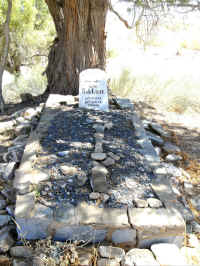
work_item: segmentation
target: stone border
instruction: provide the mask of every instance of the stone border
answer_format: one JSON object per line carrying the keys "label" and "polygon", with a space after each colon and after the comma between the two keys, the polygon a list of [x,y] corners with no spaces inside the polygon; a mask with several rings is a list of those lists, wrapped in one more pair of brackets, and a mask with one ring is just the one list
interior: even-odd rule
{"label": "stone border", "polygon": [[166,242],[174,243],[181,245],[184,237],[185,229],[185,223],[182,217],[173,206],[174,196],[169,184],[166,180],[164,175],[156,174],[160,161],[147,135],[139,118],[133,110],[133,105],[126,102],[124,107],[122,101],[118,101],[118,105],[122,104],[121,108],[126,108],[130,105],[133,112],[132,122],[139,144],[148,164],[153,170],[156,177],[152,184],[153,190],[164,204],[166,208],[135,208],[121,209],[113,208],[105,209],[87,205],[83,203],[76,207],[68,206],[61,206],[53,210],[45,206],[35,202],[35,193],[30,191],[37,183],[48,179],[48,173],[33,168],[36,157],[36,152],[40,151],[39,139],[48,128],[52,119],[56,116],[59,111],[60,104],[75,104],[75,98],[72,96],[50,95],[47,101],[38,126],[35,131],[31,133],[19,168],[15,173],[14,186],[17,191],[24,190],[26,193],[17,194],[15,216],[19,238],[25,238],[29,240],[45,238],[49,236],[56,240],[80,240],[93,243],[97,242],[108,241],[120,246],[139,247],[148,247],[152,244]]}

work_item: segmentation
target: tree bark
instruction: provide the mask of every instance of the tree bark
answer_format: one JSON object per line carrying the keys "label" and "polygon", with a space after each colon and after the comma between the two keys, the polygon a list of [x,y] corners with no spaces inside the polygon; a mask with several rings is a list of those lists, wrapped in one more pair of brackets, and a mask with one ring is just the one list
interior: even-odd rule
{"label": "tree bark", "polygon": [[79,73],[84,69],[97,67],[103,69],[105,68],[105,43],[106,39],[105,30],[106,15],[108,10],[108,0],[45,0],[47,4],[55,25],[57,36],[50,50],[48,65],[46,71],[48,83],[47,91],[50,93],[69,94],[75,95],[78,93],[79,77]]}
{"label": "tree bark", "polygon": [[4,110],[5,103],[3,98],[2,91],[2,84],[3,74],[4,70],[8,55],[9,45],[9,39],[10,41],[9,34],[9,29],[10,21],[12,6],[12,0],[7,0],[8,2],[8,7],[7,11],[6,20],[4,26],[4,37],[5,39],[2,51],[2,55],[0,59],[0,109],[2,113]]}

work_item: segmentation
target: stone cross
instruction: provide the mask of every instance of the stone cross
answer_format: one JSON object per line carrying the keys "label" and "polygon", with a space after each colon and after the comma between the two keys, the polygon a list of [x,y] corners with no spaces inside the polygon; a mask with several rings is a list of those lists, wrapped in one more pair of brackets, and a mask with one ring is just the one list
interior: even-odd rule
{"label": "stone cross", "polygon": [[109,111],[108,100],[108,96],[107,79],[105,71],[104,71],[100,69],[86,69],[80,73],[79,80],[79,106],[80,108],[84,108],[103,111]]}

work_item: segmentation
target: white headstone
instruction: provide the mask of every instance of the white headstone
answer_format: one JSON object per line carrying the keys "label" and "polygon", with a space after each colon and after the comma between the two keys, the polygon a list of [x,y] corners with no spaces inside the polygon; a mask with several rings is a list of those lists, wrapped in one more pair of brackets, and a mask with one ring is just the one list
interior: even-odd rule
{"label": "white headstone", "polygon": [[108,102],[108,96],[107,79],[106,74],[103,70],[99,69],[86,69],[80,73],[79,80],[79,106],[80,108],[84,108],[103,111],[109,111]]}

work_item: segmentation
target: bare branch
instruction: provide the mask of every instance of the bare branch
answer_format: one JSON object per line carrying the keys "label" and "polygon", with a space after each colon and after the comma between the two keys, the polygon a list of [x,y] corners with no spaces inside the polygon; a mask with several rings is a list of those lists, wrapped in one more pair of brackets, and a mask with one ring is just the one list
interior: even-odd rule
{"label": "bare branch", "polygon": [[111,4],[109,4],[109,9],[118,17],[120,21],[124,23],[124,24],[128,29],[132,29],[133,27],[130,25],[128,23],[116,10],[115,11]]}

